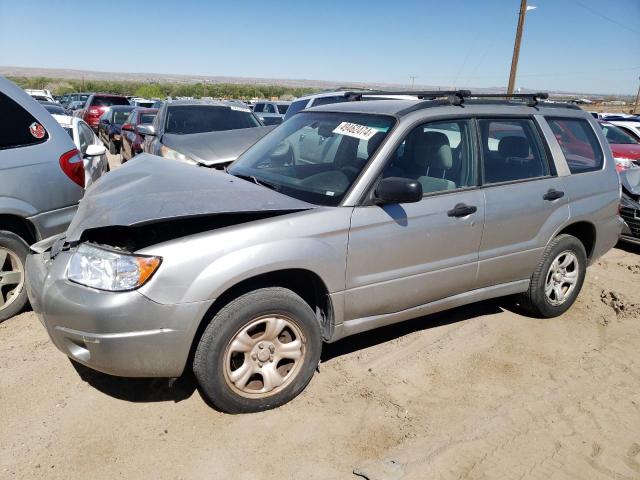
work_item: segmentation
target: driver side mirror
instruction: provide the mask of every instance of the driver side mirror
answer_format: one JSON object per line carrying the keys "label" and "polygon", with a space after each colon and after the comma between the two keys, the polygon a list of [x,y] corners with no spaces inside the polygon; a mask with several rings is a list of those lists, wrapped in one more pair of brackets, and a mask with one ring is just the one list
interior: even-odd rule
{"label": "driver side mirror", "polygon": [[91,144],[86,147],[86,148],[84,152],[84,156],[87,157],[100,156],[105,154],[106,152],[106,148],[102,145]]}
{"label": "driver side mirror", "polygon": [[136,132],[141,135],[144,136],[155,136],[155,128],[150,124],[138,124],[136,128]]}
{"label": "driver side mirror", "polygon": [[381,180],[375,189],[373,201],[376,204],[389,204],[412,203],[420,201],[423,197],[423,192],[422,185],[416,180],[399,177],[389,177]]}

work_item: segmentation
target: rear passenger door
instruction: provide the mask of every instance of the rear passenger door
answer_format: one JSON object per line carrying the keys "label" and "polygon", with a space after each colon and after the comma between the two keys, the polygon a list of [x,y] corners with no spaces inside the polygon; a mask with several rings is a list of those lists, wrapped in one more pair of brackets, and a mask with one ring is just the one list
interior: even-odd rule
{"label": "rear passenger door", "polygon": [[482,154],[483,188],[486,201],[485,225],[479,254],[478,285],[480,287],[528,279],[536,268],[549,238],[569,218],[569,207],[563,179],[557,176],[554,163],[540,131],[533,118],[528,117],[482,118],[477,120]]}
{"label": "rear passenger door", "polygon": [[476,284],[477,260],[485,215],[483,193],[477,183],[477,153],[473,121],[468,119],[455,119],[421,124],[412,129],[396,149],[380,177],[401,177],[417,180],[422,186],[424,195],[421,201],[407,204],[359,206],[354,209],[349,237],[349,247],[347,265],[347,289],[345,293],[345,318],[349,320],[393,313],[409,309],[474,289]]}

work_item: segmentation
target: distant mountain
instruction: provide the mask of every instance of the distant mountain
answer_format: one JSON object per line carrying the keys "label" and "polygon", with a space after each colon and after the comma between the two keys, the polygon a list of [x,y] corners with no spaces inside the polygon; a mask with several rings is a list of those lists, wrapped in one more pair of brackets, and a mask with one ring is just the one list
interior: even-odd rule
{"label": "distant mountain", "polygon": [[[20,77],[46,77],[58,79],[80,79],[106,81],[168,82],[179,83],[221,83],[267,85],[280,85],[295,88],[335,89],[341,87],[385,89],[410,89],[406,84],[372,83],[344,81],[333,81],[302,79],[264,78],[170,74],[148,73],[104,72],[87,70],[0,66],[0,75]],[[477,93],[506,93],[506,87],[494,87],[482,88],[470,86],[456,86],[455,88],[469,89]],[[602,94],[592,94],[583,92],[549,91],[552,95],[568,97],[578,96],[583,97],[602,97]],[[450,86],[434,85],[414,85],[415,90],[447,90],[453,88]],[[521,88],[521,93],[529,93],[539,91],[539,89]]]}

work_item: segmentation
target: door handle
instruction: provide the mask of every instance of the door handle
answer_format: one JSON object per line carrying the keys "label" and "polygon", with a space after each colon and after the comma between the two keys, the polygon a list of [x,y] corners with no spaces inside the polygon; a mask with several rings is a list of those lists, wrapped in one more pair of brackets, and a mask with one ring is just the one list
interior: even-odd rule
{"label": "door handle", "polygon": [[565,193],[563,191],[559,191],[554,189],[550,189],[543,195],[543,199],[549,201],[553,201],[559,199],[563,197]]}
{"label": "door handle", "polygon": [[455,207],[447,212],[448,217],[464,217],[472,214],[477,211],[477,206],[470,206],[463,203],[455,204]]}

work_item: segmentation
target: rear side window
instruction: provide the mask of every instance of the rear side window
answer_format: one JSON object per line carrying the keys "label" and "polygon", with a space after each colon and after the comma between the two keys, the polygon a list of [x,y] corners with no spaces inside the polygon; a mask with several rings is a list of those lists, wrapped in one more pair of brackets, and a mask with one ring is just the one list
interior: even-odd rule
{"label": "rear side window", "polygon": [[262,113],[264,110],[264,104],[260,103],[257,103],[255,106],[253,111],[257,113]]}
{"label": "rear side window", "polygon": [[483,167],[484,183],[489,184],[531,179],[549,176],[549,166],[537,132],[532,120],[528,119],[481,119],[477,121],[480,128],[483,153]]}
{"label": "rear side window", "polygon": [[48,138],[48,133],[40,123],[28,112],[12,99],[0,92],[0,150],[5,149],[33,145],[45,142]]}
{"label": "rear side window", "polygon": [[546,119],[558,142],[565,156],[569,169],[572,174],[594,171],[602,169],[603,164],[603,153],[593,130],[588,122],[584,119],[554,118],[546,118]]}
{"label": "rear side window", "polygon": [[321,97],[314,99],[313,106],[319,106],[337,103],[343,103],[349,101],[349,99],[343,95],[339,96],[335,96]]}

